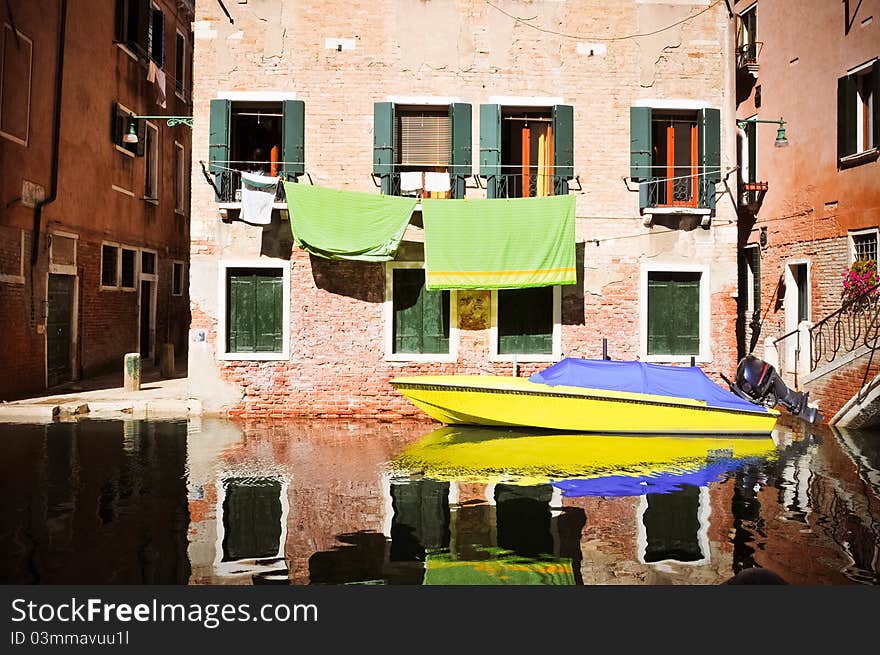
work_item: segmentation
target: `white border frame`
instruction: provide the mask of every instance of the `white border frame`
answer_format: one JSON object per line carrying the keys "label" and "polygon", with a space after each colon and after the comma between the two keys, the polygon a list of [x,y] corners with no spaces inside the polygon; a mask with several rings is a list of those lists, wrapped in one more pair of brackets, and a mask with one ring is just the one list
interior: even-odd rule
{"label": "white border frame", "polygon": [[[116,150],[132,158],[136,158],[136,154],[114,142],[113,144]],[[117,111],[123,111],[128,112],[129,116],[133,116],[137,113],[130,109],[117,100]],[[112,189],[134,196],[133,192],[124,189],[115,185],[111,185]],[[114,122],[116,118],[114,115]]]}
{"label": "white border frame", "polygon": [[875,227],[861,229],[849,230],[847,234],[849,253],[849,265],[852,266],[855,262],[855,245],[853,237],[873,234],[877,243],[877,254],[880,258],[880,228]]}
{"label": "white border frame", "polygon": [[710,266],[703,264],[686,264],[656,263],[642,263],[640,270],[639,299],[639,329],[640,335],[639,352],[641,361],[653,363],[689,363],[691,355],[648,355],[648,280],[650,273],[700,273],[700,283],[699,353],[694,355],[696,363],[706,363],[712,361],[711,336],[711,313]]}
{"label": "white border frame", "polygon": [[[119,291],[120,266],[120,245],[118,242],[106,241],[101,242],[100,268],[99,283],[98,287],[99,291]],[[103,250],[105,246],[116,248],[116,264],[115,285],[109,286],[103,284]]]}
{"label": "white border frame", "polygon": [[489,362],[515,362],[519,363],[532,362],[556,362],[562,358],[562,339],[561,306],[562,289],[560,285],[553,285],[552,312],[553,327],[552,332],[552,349],[550,354],[526,354],[522,353],[510,354],[499,354],[498,349],[498,290],[492,290],[490,297]]}
{"label": "white border frame", "polygon": [[[172,264],[171,271],[171,283],[170,285],[172,297],[182,297],[186,278],[186,263],[182,260],[173,259],[171,263]],[[176,264],[180,264],[181,268],[180,281],[180,293],[174,293],[174,272]]]}
{"label": "white border frame", "polygon": [[296,100],[297,96],[296,92],[273,91],[242,91],[222,90],[217,92],[215,98],[229,100],[235,102],[280,102],[286,100]]}
{"label": "white border frame", "polygon": [[[159,178],[160,174],[159,155],[160,150],[159,129],[157,125],[149,120],[145,120],[145,142],[147,139],[147,134],[151,129],[153,132],[153,142],[154,146],[152,152],[148,147],[148,142],[144,144],[145,149],[144,156],[145,163],[144,170],[144,193],[142,197],[144,201],[155,205],[159,205]],[[154,195],[150,196],[146,195],[146,180],[147,172],[152,168],[153,170]]]}
{"label": "white border frame", "polygon": [[25,279],[24,264],[26,255],[25,240],[25,234],[24,230],[20,230],[20,262],[19,273],[18,275],[10,274],[4,274],[0,273],[0,283],[17,284],[25,285]]}
{"label": "white border frame", "polygon": [[502,106],[515,107],[527,107],[550,108],[556,105],[565,104],[563,97],[535,96],[490,96],[488,102],[491,104],[497,104]]}
{"label": "white border frame", "polygon": [[384,360],[391,362],[426,362],[449,363],[457,362],[459,345],[458,310],[458,292],[450,289],[450,313],[449,354],[401,353],[395,353],[393,341],[393,271],[399,269],[425,269],[424,263],[415,261],[388,261],[385,267],[385,294],[383,304],[383,326]]}
{"label": "white border frame", "polygon": [[648,507],[647,494],[640,495],[638,507],[636,511],[637,535],[637,556],[639,563],[651,566],[663,565],[667,563],[673,562],[679,565],[690,566],[702,566],[709,563],[711,556],[710,544],[708,534],[710,525],[711,507],[709,488],[705,486],[699,486],[699,493],[698,517],[699,527],[697,534],[697,539],[704,558],[688,562],[674,559],[661,560],[654,562],[646,562],[645,558],[647,546],[647,532],[644,522],[644,514]]}
{"label": "white border frame", "polygon": [[176,140],[174,142],[174,149],[175,155],[179,156],[179,161],[175,162],[174,181],[174,213],[185,217],[188,204],[187,181],[187,164],[186,149],[183,144]]}
{"label": "white border frame", "polygon": [[386,101],[399,105],[447,106],[453,104],[463,102],[458,96],[408,96],[388,95]]}
{"label": "white border frame", "polygon": [[[117,279],[118,289],[122,291],[134,292],[139,290],[140,268],[140,256],[139,247],[120,244],[117,262],[118,272]],[[122,286],[122,255],[124,250],[130,250],[134,252],[134,286],[130,287]]]}
{"label": "white border frame", "polygon": [[[149,301],[150,305],[150,312],[149,339],[148,358],[154,358],[156,351],[157,306],[159,278],[159,259],[157,251],[147,248],[140,248],[137,253],[136,264],[136,281],[138,314],[137,318],[138,334],[138,353],[142,350],[141,337],[141,317],[143,282],[152,282]],[[154,255],[154,273],[143,273],[143,256],[145,252]]]}
{"label": "white border frame", "polygon": [[[291,264],[289,260],[270,258],[263,259],[229,260],[219,260],[218,265],[218,310],[216,359],[223,361],[285,361],[290,359],[290,342]],[[282,271],[283,299],[282,332],[282,351],[269,353],[236,353],[227,351],[227,290],[226,286],[227,272],[230,268],[280,269]]]}
{"label": "white border frame", "polygon": [[[187,62],[187,54],[189,47],[187,36],[176,27],[175,30],[175,63],[174,67],[175,75],[175,95],[182,101],[188,104],[186,97],[186,84]],[[177,51],[178,45],[177,36],[181,36],[183,40],[183,68],[182,75],[180,79],[177,78],[177,69],[176,65],[177,61]],[[183,91],[182,93],[177,90],[177,81],[179,81]]]}
{"label": "white border frame", "polygon": [[[812,314],[812,262],[809,258],[798,257],[785,260],[783,264],[785,289],[784,304],[784,316],[785,334],[790,333],[798,328],[797,314],[796,310],[798,286],[792,271],[792,266],[806,265],[807,269],[807,306],[806,313],[808,322]],[[793,335],[786,339],[784,365],[787,372],[795,372],[795,353],[797,342],[797,337]],[[806,370],[800,373],[805,374]]]}
{"label": "white border frame", "polygon": [[[58,230],[53,230],[49,232],[49,272],[54,274],[69,275],[74,276],[78,275],[78,243],[79,235],[74,233]],[[60,237],[74,240],[74,264],[57,264],[53,262],[53,237],[57,235]]]}
{"label": "white border frame", "polygon": [[[34,52],[33,47],[33,40],[17,29],[13,33],[13,27],[7,22],[3,22],[3,30],[4,38],[0,44],[1,48],[5,42],[7,28],[15,39],[15,35],[27,42],[30,47],[30,60],[28,73],[27,92],[27,116],[24,140],[10,133],[4,131],[0,128],[0,136],[27,148],[29,140],[29,133],[31,106],[31,100]],[[5,58],[0,59],[0,126],[2,126],[2,99],[4,96],[3,82],[5,78]],[[19,90],[13,88],[13,93]]]}
{"label": "white border frame", "polygon": [[226,482],[231,479],[243,476],[228,472],[218,476],[215,485],[217,502],[215,510],[216,539],[215,544],[215,556],[213,564],[214,574],[223,577],[235,577],[243,575],[249,576],[261,573],[267,573],[281,569],[277,561],[264,565],[258,563],[258,560],[282,558],[286,560],[287,521],[290,513],[289,498],[289,481],[281,475],[268,475],[259,477],[280,482],[281,486],[280,497],[281,507],[279,549],[276,555],[268,558],[264,557],[225,561],[223,559],[223,543],[225,536],[223,506],[225,502],[226,490]]}

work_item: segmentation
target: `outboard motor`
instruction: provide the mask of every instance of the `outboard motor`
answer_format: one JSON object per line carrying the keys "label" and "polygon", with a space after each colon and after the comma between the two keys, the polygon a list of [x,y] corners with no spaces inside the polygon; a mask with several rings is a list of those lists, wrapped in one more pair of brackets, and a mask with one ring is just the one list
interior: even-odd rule
{"label": "outboard motor", "polygon": [[748,355],[739,362],[734,383],[728,383],[732,391],[739,396],[756,404],[762,404],[768,407],[773,407],[777,404],[781,404],[793,415],[798,416],[809,423],[814,424],[820,422],[821,416],[817,409],[808,404],[808,393],[800,392],[789,389],[777,373],[774,367],[758,358]]}

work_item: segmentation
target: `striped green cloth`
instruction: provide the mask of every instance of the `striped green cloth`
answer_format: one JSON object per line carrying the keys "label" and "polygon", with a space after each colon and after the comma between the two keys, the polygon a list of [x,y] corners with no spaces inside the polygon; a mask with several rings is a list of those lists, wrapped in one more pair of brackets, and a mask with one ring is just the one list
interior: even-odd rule
{"label": "striped green cloth", "polygon": [[426,285],[428,289],[495,289],[536,287],[576,283],[575,244],[575,197],[571,195],[505,199],[468,200],[422,199],[425,240]]}
{"label": "striped green cloth", "polygon": [[481,585],[572,585],[576,583],[571,559],[558,559],[532,560],[512,556],[503,558],[478,561],[458,560],[449,554],[427,555],[424,585]]}
{"label": "striped green cloth", "polygon": [[388,261],[393,259],[417,202],[416,198],[400,197],[331,189],[295,183],[284,182],[291,229],[296,245],[314,255],[328,259],[374,261]]}

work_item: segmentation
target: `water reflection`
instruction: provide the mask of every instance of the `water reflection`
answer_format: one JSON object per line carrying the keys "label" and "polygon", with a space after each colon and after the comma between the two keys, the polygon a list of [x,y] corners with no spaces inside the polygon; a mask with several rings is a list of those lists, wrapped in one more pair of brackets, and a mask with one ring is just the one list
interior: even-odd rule
{"label": "water reflection", "polygon": [[746,567],[766,567],[793,584],[877,584],[880,565],[880,444],[877,433],[853,433],[782,425],[772,438],[642,437],[549,434],[479,428],[426,430],[424,424],[323,421],[241,423],[209,420],[186,423],[140,421],[59,423],[46,426],[0,426],[0,583],[342,584],[719,584]]}

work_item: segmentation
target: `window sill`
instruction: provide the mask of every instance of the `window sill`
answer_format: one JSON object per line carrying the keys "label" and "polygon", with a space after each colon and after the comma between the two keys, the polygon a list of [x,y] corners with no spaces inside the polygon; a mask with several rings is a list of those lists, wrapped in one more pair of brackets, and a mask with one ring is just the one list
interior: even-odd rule
{"label": "window sill", "polygon": [[272,352],[270,353],[221,353],[217,355],[217,359],[223,361],[285,361],[289,360],[289,354],[284,352]]}
{"label": "window sill", "polygon": [[674,207],[649,207],[642,210],[642,214],[671,215],[710,215],[712,209],[695,207]]}
{"label": "window sill", "polygon": [[429,354],[407,353],[396,353],[385,356],[385,361],[396,364],[419,363],[457,363],[457,356],[450,354]]}
{"label": "window sill", "polygon": [[[691,356],[656,355],[647,355],[641,358],[641,360],[647,363],[664,364],[690,364]],[[695,364],[705,364],[711,361],[709,358],[698,356],[694,356]]]}
{"label": "window sill", "polygon": [[186,216],[185,210],[179,209],[175,209],[174,212],[176,214],[185,217],[185,214]]}
{"label": "window sill", "polygon": [[188,105],[190,104],[184,95],[177,91],[175,91],[175,96],[185,104]]}
{"label": "window sill", "polygon": [[877,160],[880,155],[880,149],[876,146],[873,148],[838,159],[838,168],[842,169],[854,167],[859,165]]}
{"label": "window sill", "polygon": [[138,61],[138,55],[127,46],[120,42],[116,42],[117,47],[125,53],[135,61]]}
{"label": "window sill", "polygon": [[561,355],[553,354],[494,354],[489,357],[489,362],[518,363],[555,363],[561,360]]}
{"label": "window sill", "polygon": [[142,199],[146,202],[153,205],[158,206],[159,202],[158,198],[145,196]]}
{"label": "window sill", "polygon": [[134,153],[127,149],[117,144],[114,144],[115,149],[120,152],[132,158],[136,157],[135,153]]}

